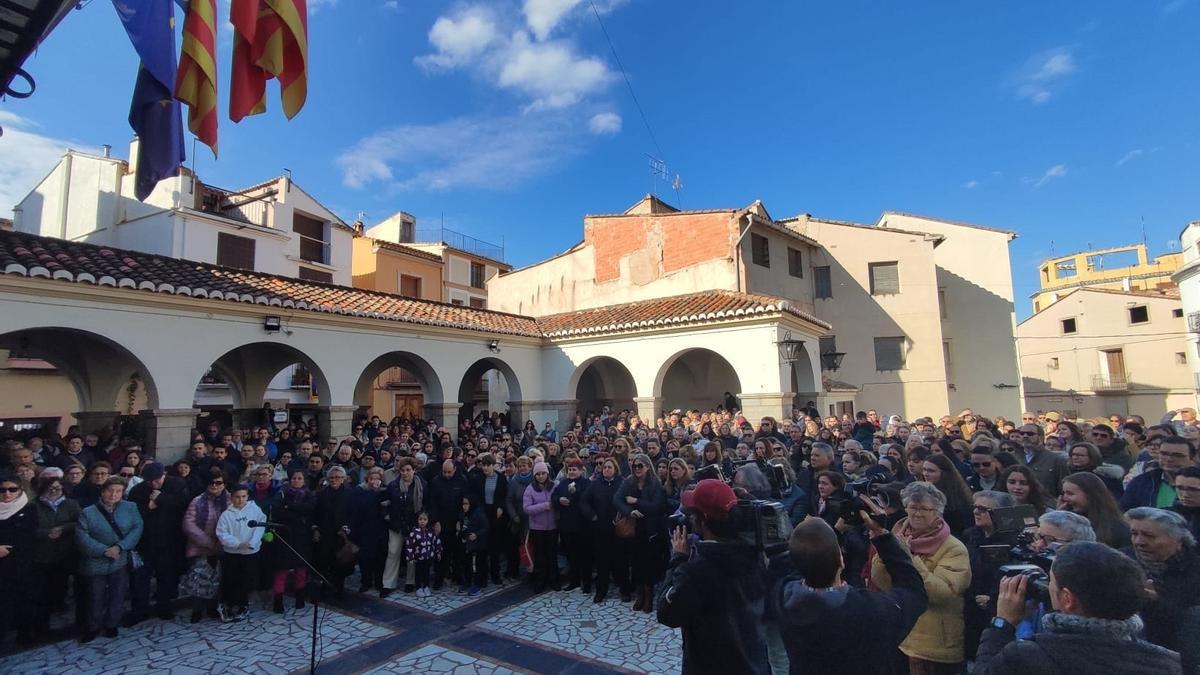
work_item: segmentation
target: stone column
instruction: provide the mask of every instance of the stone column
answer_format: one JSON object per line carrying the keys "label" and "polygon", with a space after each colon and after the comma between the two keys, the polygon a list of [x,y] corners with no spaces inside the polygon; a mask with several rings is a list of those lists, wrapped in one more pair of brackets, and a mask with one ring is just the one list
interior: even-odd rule
{"label": "stone column", "polygon": [[792,403],[795,396],[793,392],[784,392],[782,393],[742,393],[737,396],[741,402],[743,415],[751,424],[757,428],[757,422],[763,417],[772,417],[778,420],[790,418]]}
{"label": "stone column", "polygon": [[323,444],[331,440],[340,440],[352,434],[354,417],[358,410],[357,406],[319,406],[317,410],[317,421]]}
{"label": "stone column", "polygon": [[428,419],[433,419],[437,421],[438,425],[444,427],[451,433],[452,437],[457,438],[457,430],[459,419],[459,410],[462,404],[458,402],[448,402],[446,403],[428,403],[423,406],[424,416]]}
{"label": "stone column", "polygon": [[93,433],[105,428],[112,430],[119,413],[112,410],[105,411],[82,411],[72,413],[76,420],[82,435]]}
{"label": "stone column", "polygon": [[195,427],[196,417],[200,411],[191,407],[181,409],[152,409],[142,410],[139,414],[144,437],[145,448],[152,453],[157,461],[168,464],[184,457],[190,444],[192,431]]}
{"label": "stone column", "polygon": [[662,397],[638,397],[633,399],[637,407],[638,415],[642,422],[649,427],[653,428],[657,419],[661,415]]}

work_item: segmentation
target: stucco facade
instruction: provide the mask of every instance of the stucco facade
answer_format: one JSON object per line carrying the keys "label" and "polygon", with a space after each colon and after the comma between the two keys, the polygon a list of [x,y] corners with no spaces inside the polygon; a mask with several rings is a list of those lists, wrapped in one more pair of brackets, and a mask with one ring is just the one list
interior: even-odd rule
{"label": "stucco facade", "polygon": [[1038,312],[1056,302],[1077,287],[1094,287],[1130,291],[1157,290],[1174,286],[1171,276],[1185,260],[1181,253],[1172,253],[1150,258],[1145,243],[1133,245],[1078,252],[1045,261],[1039,268],[1039,290],[1032,295],[1034,313]]}
{"label": "stucco facade", "polygon": [[1080,417],[1137,414],[1156,421],[1166,410],[1194,405],[1192,370],[1197,353],[1184,337],[1186,323],[1178,297],[1150,293],[1083,288],[1072,292],[1020,324],[1017,331],[1027,407],[1033,411],[1073,412]]}
{"label": "stucco facade", "polygon": [[1200,408],[1200,221],[1192,221],[1182,231],[1180,235],[1182,260],[1179,269],[1172,275],[1172,281],[1178,285],[1187,334],[1185,338],[1189,362],[1192,372],[1192,388],[1196,393],[1191,406]]}

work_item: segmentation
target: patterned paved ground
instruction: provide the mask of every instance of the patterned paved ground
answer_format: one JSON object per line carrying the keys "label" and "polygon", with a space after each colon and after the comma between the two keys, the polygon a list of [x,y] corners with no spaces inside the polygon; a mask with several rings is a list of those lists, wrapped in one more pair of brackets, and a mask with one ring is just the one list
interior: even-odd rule
{"label": "patterned paved ground", "polygon": [[[425,600],[401,592],[381,601],[374,592],[364,595],[348,592],[345,599],[322,611],[319,673],[407,673],[420,672],[464,674],[551,673],[569,675],[621,672],[674,674],[680,671],[678,632],[657,625],[650,614],[636,613],[613,599],[597,606],[581,593],[545,593],[534,597],[524,585],[511,584],[472,598],[449,587]],[[25,674],[198,673],[307,673],[312,609],[291,610],[280,616],[256,606],[245,623],[223,624],[207,619],[195,625],[187,622],[187,612],[181,609],[175,621],[150,620],[132,629],[122,629],[117,640],[101,638],[81,646],[64,630],[55,633],[61,641],[14,654],[11,639],[0,652],[0,672]]]}

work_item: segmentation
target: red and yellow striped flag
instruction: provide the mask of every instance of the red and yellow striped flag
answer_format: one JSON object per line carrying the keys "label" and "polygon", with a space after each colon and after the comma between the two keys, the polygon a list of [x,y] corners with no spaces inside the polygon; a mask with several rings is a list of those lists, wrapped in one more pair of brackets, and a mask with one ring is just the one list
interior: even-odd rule
{"label": "red and yellow striped flag", "polygon": [[184,26],[181,55],[177,72],[175,97],[189,106],[188,125],[191,132],[212,149],[215,157],[217,153],[217,75],[215,54],[216,38],[216,0],[191,0],[188,4]]}
{"label": "red and yellow striped flag", "polygon": [[248,115],[259,114],[266,111],[265,80],[276,78],[280,82],[282,105],[287,118],[293,118],[304,105],[307,94],[307,21],[306,0],[232,0],[231,19],[235,31],[231,85],[230,116],[236,123]]}

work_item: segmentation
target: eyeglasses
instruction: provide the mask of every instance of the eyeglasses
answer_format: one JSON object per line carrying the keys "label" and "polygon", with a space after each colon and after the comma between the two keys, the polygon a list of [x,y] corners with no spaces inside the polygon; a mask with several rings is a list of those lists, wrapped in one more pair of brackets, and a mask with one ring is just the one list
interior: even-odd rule
{"label": "eyeglasses", "polygon": [[975,468],[984,468],[989,467],[993,464],[990,462],[971,462],[971,466]]}
{"label": "eyeglasses", "polygon": [[222,480],[214,480],[209,482],[209,485],[224,485],[224,481]]}
{"label": "eyeglasses", "polygon": [[1018,434],[1025,437],[1035,437],[1038,435],[1037,432],[1035,432],[1019,431]]}
{"label": "eyeglasses", "polygon": [[644,464],[638,463],[632,464],[632,468],[637,469],[645,469],[648,467]]}
{"label": "eyeglasses", "polygon": [[973,508],[973,512],[977,514],[989,513],[993,510],[989,507],[987,507],[980,505],[974,505]]}
{"label": "eyeglasses", "polygon": [[1096,432],[1094,431],[1090,433],[1092,437],[1104,439],[1105,438],[1111,438],[1110,434],[1102,432]]}
{"label": "eyeglasses", "polygon": [[1160,458],[1185,459],[1189,457],[1188,453],[1178,452],[1166,452],[1160,450],[1158,454]]}
{"label": "eyeglasses", "polygon": [[13,493],[18,493],[22,491],[22,487],[13,486],[9,486],[11,487],[6,487],[0,488],[0,491],[12,494]]}
{"label": "eyeglasses", "polygon": [[910,514],[918,513],[936,513],[937,509],[929,507],[910,507],[906,508],[906,512]]}
{"label": "eyeglasses", "polygon": [[1038,540],[1047,545],[1060,544],[1065,542],[1060,539],[1051,535],[1038,533],[1036,536]]}

